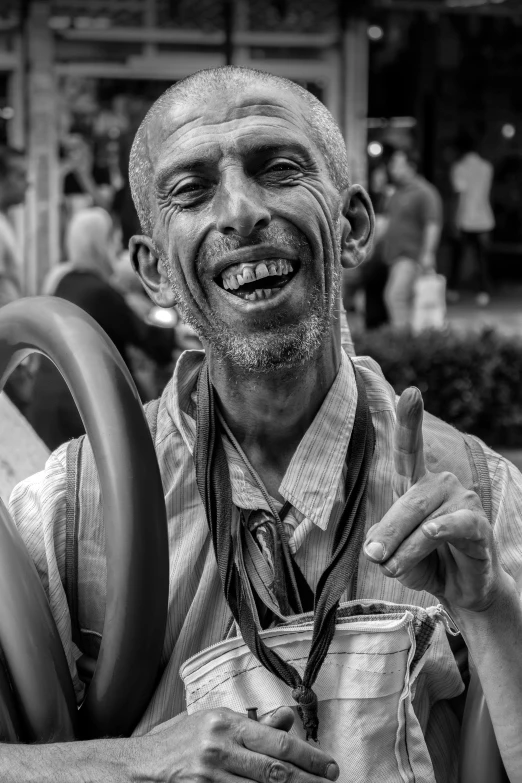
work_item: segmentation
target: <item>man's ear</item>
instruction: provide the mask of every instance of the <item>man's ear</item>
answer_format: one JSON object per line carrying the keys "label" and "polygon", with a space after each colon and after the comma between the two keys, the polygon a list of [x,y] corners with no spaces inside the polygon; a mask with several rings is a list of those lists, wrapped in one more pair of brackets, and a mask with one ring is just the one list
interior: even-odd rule
{"label": "man's ear", "polygon": [[129,244],[130,258],[133,266],[149,296],[156,305],[163,307],[173,307],[176,301],[164,263],[157,252],[151,239],[143,234],[131,237]]}
{"label": "man's ear", "polygon": [[341,263],[344,268],[351,268],[357,266],[367,258],[372,247],[375,225],[374,211],[369,197],[365,190],[359,185],[355,184],[350,186],[345,192],[343,198],[343,206],[341,218]]}

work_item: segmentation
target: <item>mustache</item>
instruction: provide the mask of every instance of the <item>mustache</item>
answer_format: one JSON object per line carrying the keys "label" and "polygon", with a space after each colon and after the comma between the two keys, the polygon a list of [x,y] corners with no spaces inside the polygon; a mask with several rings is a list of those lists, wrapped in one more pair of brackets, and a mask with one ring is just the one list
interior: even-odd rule
{"label": "mustache", "polygon": [[265,228],[255,230],[247,237],[242,237],[237,234],[217,234],[205,240],[197,254],[196,263],[197,270],[207,266],[209,261],[215,263],[232,252],[243,248],[266,244],[280,248],[295,251],[301,256],[305,254],[311,255],[311,247],[304,234],[298,229],[292,226],[285,227],[269,225]]}

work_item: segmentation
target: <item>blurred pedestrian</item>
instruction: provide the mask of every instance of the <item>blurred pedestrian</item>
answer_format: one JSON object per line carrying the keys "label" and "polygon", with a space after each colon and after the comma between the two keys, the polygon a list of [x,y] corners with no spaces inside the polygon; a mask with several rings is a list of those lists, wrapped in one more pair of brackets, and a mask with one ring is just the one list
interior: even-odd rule
{"label": "blurred pedestrian", "polygon": [[473,136],[464,132],[458,138],[455,145],[458,155],[450,170],[450,177],[453,188],[458,197],[455,219],[455,232],[450,274],[448,282],[448,297],[450,301],[457,301],[462,261],[467,253],[471,255],[473,267],[473,279],[476,290],[476,301],[479,306],[488,306],[490,299],[490,289],[486,250],[490,234],[496,224],[490,201],[490,195],[494,171],[492,164],[478,154]]}
{"label": "blurred pedestrian", "polygon": [[[23,268],[22,254],[10,217],[10,212],[12,208],[24,202],[28,183],[26,157],[24,151],[5,145],[0,145],[0,307],[23,296],[22,272]],[[30,356],[12,372],[4,387],[4,391],[21,412],[25,413],[31,392],[33,378],[32,373],[33,362]]]}
{"label": "blurred pedestrian", "polygon": [[[110,283],[118,239],[112,219],[104,209],[95,207],[78,211],[72,218],[67,230],[66,245],[69,260],[54,267],[45,282],[43,293],[61,297],[79,306],[101,326],[113,342],[132,372],[128,351],[131,345],[138,347],[159,364],[170,363],[174,346],[174,331],[152,326],[144,322],[127,304],[124,298]],[[84,427],[68,388],[60,374],[49,360],[42,359],[35,380],[33,394],[27,415],[30,422],[47,446],[52,449],[69,439],[83,434]]]}
{"label": "blurred pedestrian", "polygon": [[361,265],[360,270],[361,285],[365,295],[364,310],[365,329],[369,330],[379,328],[389,322],[388,311],[384,299],[384,294],[389,272],[389,268],[385,262],[383,250],[384,239],[388,225],[388,219],[386,215],[388,199],[390,195],[387,169],[385,163],[380,163],[370,172],[369,183],[369,194],[375,211],[375,233],[374,244],[369,258]]}
{"label": "blurred pedestrian", "polygon": [[61,172],[63,197],[65,202],[67,222],[75,211],[97,205],[110,210],[114,196],[114,189],[111,185],[109,172],[103,167],[95,166],[93,150],[90,144],[81,134],[71,133],[63,140],[62,151]]}
{"label": "blurred pedestrian", "polygon": [[391,325],[396,328],[406,328],[411,326],[415,281],[420,274],[433,273],[436,269],[436,256],[442,225],[442,203],[437,189],[418,173],[418,157],[415,150],[396,150],[390,157],[388,168],[390,178],[396,188],[388,203],[388,222],[383,247],[384,257],[390,269],[384,295]]}
{"label": "blurred pedestrian", "polygon": [[22,296],[22,258],[14,230],[9,218],[11,208],[24,202],[27,185],[27,168],[25,154],[21,151],[3,144],[0,148],[0,307]]}

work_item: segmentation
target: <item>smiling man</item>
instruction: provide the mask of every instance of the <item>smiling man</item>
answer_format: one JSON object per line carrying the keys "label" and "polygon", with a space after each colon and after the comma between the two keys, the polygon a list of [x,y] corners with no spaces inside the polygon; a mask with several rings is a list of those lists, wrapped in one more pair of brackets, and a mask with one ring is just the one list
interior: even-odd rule
{"label": "smiling man", "polygon": [[[157,291],[157,257],[168,274],[159,292],[163,302],[177,300],[184,316],[222,360],[249,371],[291,367],[313,356],[330,330],[339,287],[338,250],[342,232],[340,216],[342,198],[362,215],[364,226],[359,237],[346,236],[351,256],[353,244],[359,262],[370,238],[370,209],[367,198],[358,186],[349,187],[345,148],[330,116],[321,103],[309,101],[305,91],[260,75],[254,80],[238,70],[200,74],[197,79],[198,88],[188,79],[161,97],[149,115],[149,120],[139,131],[131,156],[131,182],[142,224],[149,229],[146,236],[132,239],[131,248],[152,291]],[[329,132],[321,134],[322,124]]]}
{"label": "smiling man", "polygon": [[[442,603],[462,633],[484,687],[500,747],[511,781],[522,781],[522,617],[517,580],[522,572],[522,477],[506,460],[423,413],[419,392],[408,389],[397,407],[394,393],[371,360],[350,359],[342,348],[338,308],[341,265],[361,263],[372,244],[373,214],[363,188],[350,183],[343,138],[325,107],[292,82],[254,71],[232,67],[200,72],[169,89],[151,109],[137,133],[131,157],[131,182],[143,232],[131,240],[131,256],[145,288],[158,306],[177,306],[203,340],[206,352],[186,351],[161,399],[147,408],[163,481],[169,523],[170,601],[161,675],[154,695],[131,739],[109,739],[56,746],[3,746],[0,755],[2,781],[287,781],[307,783],[346,778],[330,754],[290,733],[294,713],[285,706],[256,723],[239,712],[216,708],[188,715],[179,669],[188,658],[234,634],[233,618],[264,667],[288,683],[311,738],[318,732],[312,687],[275,662],[259,644],[259,631],[309,609],[321,619],[320,648],[310,652],[319,667],[334,631],[332,620],[339,600],[368,598],[421,607]],[[103,519],[92,452],[87,441],[72,441],[53,453],[44,472],[22,483],[12,494],[11,510],[42,577],[68,658],[79,701],[84,693],[75,662],[81,652],[96,657],[105,614]],[[462,681],[445,634],[439,634],[413,698],[430,765],[426,781],[456,781],[459,724],[449,702],[463,690]],[[75,519],[78,544],[78,616],[72,615],[62,578],[66,569],[65,528]],[[467,452],[477,453],[493,528],[472,486],[478,489],[476,465]]]}

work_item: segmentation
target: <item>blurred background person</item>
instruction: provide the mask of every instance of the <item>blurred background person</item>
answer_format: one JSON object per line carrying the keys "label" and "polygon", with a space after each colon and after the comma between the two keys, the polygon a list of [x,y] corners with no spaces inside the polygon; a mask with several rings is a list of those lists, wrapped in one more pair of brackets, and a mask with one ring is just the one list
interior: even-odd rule
{"label": "blurred background person", "polygon": [[[22,255],[10,217],[10,210],[24,202],[28,184],[26,156],[24,152],[7,145],[0,145],[0,307],[21,297],[24,293],[22,279],[23,262]],[[30,357],[16,367],[5,384],[4,391],[21,412],[25,413],[32,389],[34,360]]]}
{"label": "blurred background person", "polygon": [[95,166],[94,153],[86,139],[80,133],[69,133],[62,142],[62,160],[61,164],[62,190],[64,195],[67,213],[66,217],[69,218],[75,211],[93,206],[99,206],[107,209],[111,208],[114,195],[114,189],[111,183],[111,173],[108,166]]}
{"label": "blurred background person", "polygon": [[391,325],[395,328],[409,328],[411,324],[415,280],[422,273],[433,273],[436,269],[436,255],[442,227],[442,201],[436,188],[418,173],[418,153],[414,150],[395,150],[389,159],[388,172],[395,189],[388,202],[387,209],[387,225],[383,242],[384,259],[389,266],[389,273],[384,295]]}
{"label": "blurred background person", "polygon": [[60,166],[61,188],[61,243],[62,259],[66,257],[65,236],[66,228],[76,211],[92,207],[101,207],[114,214],[114,200],[116,194],[123,184],[118,165],[118,148],[113,151],[99,144],[92,144],[80,133],[67,133],[62,140],[60,151],[61,157]]}
{"label": "blurred background person", "polygon": [[22,259],[15,233],[9,217],[11,208],[24,202],[27,188],[27,167],[25,154],[21,151],[3,144],[0,148],[0,307],[22,296]]}
{"label": "blurred background person", "polygon": [[387,171],[385,163],[381,163],[371,170],[369,178],[369,193],[374,209],[376,222],[374,244],[370,257],[361,265],[360,272],[361,287],[364,293],[364,325],[367,330],[377,329],[389,322],[388,312],[384,298],[384,292],[388,278],[389,270],[384,258],[384,240],[388,224],[388,219],[386,214],[387,202],[390,196],[390,191]]}
{"label": "blurred background person", "polygon": [[[43,293],[63,298],[79,306],[95,320],[112,340],[133,374],[143,401],[150,397],[134,371],[129,356],[130,346],[136,346],[161,365],[170,364],[174,347],[174,331],[148,324],[140,318],[110,282],[120,239],[109,214],[100,207],[79,210],[72,218],[67,230],[66,243],[68,261],[53,268],[45,281]],[[41,359],[35,380],[32,398],[27,413],[27,418],[47,446],[52,449],[69,439],[84,433],[84,427],[68,388],[59,372],[49,360]]]}
{"label": "blurred background person", "polygon": [[450,275],[448,281],[448,301],[458,301],[461,265],[467,253],[471,259],[473,271],[472,275],[476,293],[476,301],[479,306],[487,306],[490,301],[490,288],[487,255],[487,246],[490,234],[496,225],[490,201],[490,195],[494,172],[493,165],[478,154],[476,143],[471,134],[462,132],[457,139],[455,145],[458,157],[451,167],[450,176],[452,186],[458,198],[455,219],[455,234],[453,241]]}

